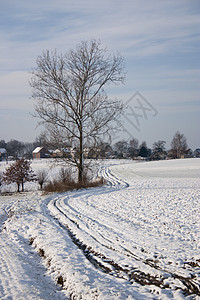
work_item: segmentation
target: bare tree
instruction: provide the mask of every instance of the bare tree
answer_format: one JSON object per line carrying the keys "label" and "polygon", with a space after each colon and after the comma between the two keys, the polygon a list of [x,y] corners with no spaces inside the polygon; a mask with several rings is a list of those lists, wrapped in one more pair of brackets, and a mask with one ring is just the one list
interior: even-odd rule
{"label": "bare tree", "polygon": [[132,138],[129,142],[130,147],[134,149],[138,149],[139,143],[138,139],[134,138]]}
{"label": "bare tree", "polygon": [[113,101],[108,98],[104,89],[109,84],[115,84],[122,83],[125,77],[124,72],[124,60],[120,55],[112,56],[108,55],[106,49],[102,48],[100,42],[93,40],[90,42],[82,41],[75,50],[71,50],[67,53],[63,55],[59,55],[56,51],[52,53],[47,51],[37,58],[37,66],[32,73],[31,87],[33,88],[33,97],[36,101],[35,110],[37,118],[39,117],[49,133],[50,139],[62,148],[67,146],[76,149],[76,155],[70,157],[70,161],[74,163],[78,169],[78,182],[82,184],[84,169],[83,153],[86,146],[93,144],[101,137],[108,134],[114,125],[114,121],[117,121],[122,108],[121,102],[114,100]]}
{"label": "bare tree", "polygon": [[151,159],[157,160],[162,159],[164,159],[165,158],[167,153],[166,152],[165,146],[166,142],[161,140],[158,141],[153,143],[153,144],[152,148],[153,147],[152,151],[153,150],[151,155]]}
{"label": "bare tree", "polygon": [[128,142],[124,140],[121,140],[114,144],[114,147],[117,153],[117,157],[120,158],[126,157],[126,155],[128,147]]}
{"label": "bare tree", "polygon": [[174,158],[180,158],[182,154],[184,154],[186,151],[188,147],[186,138],[185,138],[184,134],[182,134],[178,131],[177,131],[174,136],[171,143],[171,150],[173,154]]}
{"label": "bare tree", "polygon": [[132,158],[136,157],[138,154],[138,149],[139,143],[138,139],[134,138],[132,138],[129,142],[129,153]]}
{"label": "bare tree", "polygon": [[28,181],[34,181],[36,178],[33,171],[30,166],[30,162],[28,160],[22,159],[20,159],[18,160],[9,166],[3,174],[3,180],[6,184],[15,183],[16,183],[18,188],[18,192],[20,192],[20,184],[22,187],[22,193],[24,190],[24,183]]}
{"label": "bare tree", "polygon": [[6,147],[8,154],[9,155],[15,157],[16,159],[23,156],[24,152],[24,143],[17,140],[15,140],[11,139],[8,143],[7,141]]}

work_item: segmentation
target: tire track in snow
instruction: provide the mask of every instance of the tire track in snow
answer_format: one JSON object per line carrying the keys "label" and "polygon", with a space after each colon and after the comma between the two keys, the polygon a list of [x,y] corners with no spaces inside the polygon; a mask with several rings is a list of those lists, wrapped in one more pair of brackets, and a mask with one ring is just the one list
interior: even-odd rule
{"label": "tire track in snow", "polygon": [[[60,220],[60,225],[66,229],[74,244],[76,244],[83,252],[85,256],[96,268],[100,269],[104,272],[116,277],[123,278],[127,280],[127,274],[128,270],[124,271],[122,267],[118,264],[101,253],[96,252],[89,246],[85,244],[74,234],[72,229],[64,222]],[[126,188],[130,185],[124,181],[118,178],[111,174],[110,170],[108,168],[102,167],[98,173],[98,175],[106,180],[108,186],[115,188]],[[55,209],[63,216],[67,219],[73,224],[79,228],[79,225],[74,219],[70,218],[62,208],[67,205],[61,199],[52,200],[49,204],[50,211],[55,215]],[[85,233],[91,237],[91,238],[104,247],[110,249],[111,251],[115,251],[115,249],[103,243],[94,236],[87,232]],[[102,239],[106,240],[110,243],[113,243],[106,238],[100,233],[98,234],[101,235]],[[102,191],[101,189],[100,193],[106,193],[111,192],[106,190]],[[90,220],[93,222],[99,222],[96,220]],[[69,203],[66,207],[70,207]],[[71,206],[70,210],[74,210]],[[58,217],[57,212],[55,217]],[[89,197],[91,194],[89,191]],[[79,212],[74,212],[77,213]]]}
{"label": "tire track in snow", "polygon": [[[68,233],[73,241],[83,252],[86,257],[95,267],[108,274],[120,278],[122,278],[131,282],[135,281],[142,285],[147,285],[152,284],[157,286],[163,289],[169,288],[169,284],[164,285],[164,278],[161,274],[159,279],[158,275],[152,275],[143,272],[136,268],[134,271],[134,269],[124,268],[102,253],[94,250],[88,245],[79,239],[70,226],[61,220],[61,225],[67,228]],[[194,293],[195,294],[200,295],[199,289],[196,283],[197,282],[193,282],[192,278],[187,278],[174,273],[168,271],[161,268],[150,261],[138,257],[128,249],[122,246],[122,249],[127,252],[127,256],[131,256],[135,260],[140,261],[148,266],[153,269],[159,270],[162,274],[164,272],[169,274],[169,276],[173,278],[182,282],[185,287],[184,291],[190,294]],[[63,216],[76,226],[79,229],[80,227],[79,222],[81,217],[76,218],[78,211],[77,211],[67,203],[67,205],[62,199],[58,199],[53,202],[54,208]],[[127,183],[111,174],[110,170],[107,168],[100,168],[99,175],[104,177],[108,185],[116,190],[116,188],[122,189],[130,186]],[[104,247],[108,248],[112,251],[120,251],[114,248],[110,247],[104,244],[89,232],[85,232],[98,243],[99,243]],[[96,220],[92,220],[90,221],[96,223]],[[103,240],[107,239],[102,235]],[[72,216],[72,217],[69,217],[68,213]],[[98,232],[99,236],[102,234]],[[88,198],[90,196],[88,192]],[[103,190],[101,193],[104,194]],[[73,219],[73,214],[75,218]],[[67,208],[69,209],[67,212]],[[82,228],[80,230],[84,230]],[[112,242],[111,240],[108,242]]]}
{"label": "tire track in snow", "polygon": [[0,294],[1,298],[8,297],[12,299],[28,299],[28,297],[35,299],[39,297],[39,293],[38,293],[37,289],[32,286],[32,289],[30,289],[30,283],[31,279],[27,273],[22,266],[25,262],[23,260],[24,257],[19,248],[14,246],[5,235],[1,234],[0,239],[0,247],[1,251],[0,262],[0,282],[1,287]]}
{"label": "tire track in snow", "polygon": [[28,242],[25,241],[24,238],[19,235],[16,228],[11,235],[9,231],[5,225],[3,228],[0,232],[0,299],[24,300],[31,299],[60,299],[60,297],[56,295],[57,288],[50,278],[46,273],[46,268],[41,264],[41,259],[38,254],[34,252]]}
{"label": "tire track in snow", "polygon": [[[78,238],[71,229],[66,223],[61,221],[59,225],[66,229],[74,244],[80,249],[88,260],[93,264],[95,268],[99,269],[103,272],[115,277],[126,280],[130,281],[130,283],[136,282],[142,285],[154,285],[160,288],[165,289],[169,289],[169,284],[164,282],[165,277],[161,275],[163,272],[176,280],[179,280],[186,287],[182,290],[186,293],[200,295],[198,284],[194,282],[192,278],[188,278],[169,271],[161,268],[149,260],[149,261],[137,256],[128,249],[122,246],[123,249],[127,252],[127,256],[131,257],[135,260],[149,266],[150,268],[155,269],[161,272],[160,276],[156,275],[151,275],[150,273],[146,273],[137,268],[132,269],[123,267],[110,258],[105,256],[103,253],[96,251]],[[62,207],[58,207],[55,202],[59,202],[59,198],[54,202],[54,206],[61,214],[61,215],[68,219],[73,223],[79,228],[79,225],[67,216],[67,215],[62,209]],[[93,236],[90,236],[95,240],[103,246],[111,250],[111,251],[116,251],[120,253],[121,252],[113,248],[109,248],[107,245],[103,244]]]}
{"label": "tire track in snow", "polygon": [[107,184],[111,186],[112,187],[117,187],[117,186],[121,188],[124,188],[129,187],[129,184],[124,181],[123,180],[118,178],[112,174],[111,173],[110,169],[105,167],[102,167],[99,171],[98,173],[99,177],[103,177],[106,180]]}
{"label": "tire track in snow", "polygon": [[[100,241],[100,239],[93,235],[88,231],[84,231],[78,222],[76,217],[78,213],[69,203],[64,203],[63,199],[57,198],[56,200],[52,200],[48,205],[51,212],[59,220],[60,226],[66,229],[74,244],[78,245],[78,248],[82,250],[86,258],[97,268],[104,272],[116,277],[131,281],[133,277],[132,274],[132,270],[124,268],[110,258],[105,256],[104,254],[96,251],[79,239],[72,228],[75,226],[96,242],[105,248],[109,249],[112,257],[112,251],[117,252],[128,257],[132,257],[134,260],[142,262],[142,258],[139,257],[125,247],[121,246],[122,251],[111,246],[112,240],[107,239],[105,236],[98,231],[98,233],[101,237],[104,242]],[[129,187],[129,184],[111,174],[110,170],[107,168],[101,168],[98,175],[103,176],[109,186],[114,188],[115,191],[117,188],[121,189]],[[112,192],[112,191],[105,189],[104,191],[100,190],[100,194],[106,194]],[[98,220],[87,217],[87,221],[90,219],[94,224],[99,223]],[[88,197],[91,197],[91,192],[88,190]],[[144,274],[143,276],[142,282],[144,279]],[[81,198],[83,195],[79,195]],[[66,222],[67,219],[70,222]],[[85,191],[84,193],[83,192],[85,198]],[[153,280],[153,277],[150,279]],[[108,244],[105,243],[108,242]]]}

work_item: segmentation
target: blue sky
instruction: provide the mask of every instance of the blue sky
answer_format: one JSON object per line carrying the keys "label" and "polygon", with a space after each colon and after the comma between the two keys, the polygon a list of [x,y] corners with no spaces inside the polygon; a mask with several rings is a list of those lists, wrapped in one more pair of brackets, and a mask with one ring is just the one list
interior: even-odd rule
{"label": "blue sky", "polygon": [[[108,96],[121,98],[127,106],[124,116],[123,132],[113,138],[113,142],[123,139],[137,138],[141,142],[145,140],[150,148],[155,141],[166,140],[168,149],[175,132],[178,130],[186,136],[189,146],[193,149],[200,147],[200,37],[200,0],[194,0],[103,0],[99,1],[91,0],[79,1],[63,0],[49,1],[45,0],[32,2],[25,0],[0,0],[0,138],[5,140],[16,139],[26,142],[34,141],[39,134],[42,128],[36,128],[37,121],[30,116],[33,111],[33,102],[29,82],[31,69],[35,66],[37,56],[47,49],[64,53],[73,48],[82,40],[100,39],[103,46],[107,46],[110,53],[120,52],[124,56],[127,74],[125,84],[108,90]],[[133,110],[132,123],[129,119]],[[145,108],[146,116],[143,111],[139,106]],[[136,97],[132,97],[138,91]]]}

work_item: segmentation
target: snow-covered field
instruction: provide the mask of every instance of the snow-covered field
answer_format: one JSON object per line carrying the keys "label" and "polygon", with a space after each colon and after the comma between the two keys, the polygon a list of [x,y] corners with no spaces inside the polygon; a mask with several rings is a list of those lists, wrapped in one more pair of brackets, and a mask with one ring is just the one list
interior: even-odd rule
{"label": "snow-covered field", "polygon": [[[0,247],[1,251],[0,262],[0,299],[7,299],[130,299],[200,299],[200,238],[200,159],[185,159],[153,162],[110,161],[102,162],[100,172],[107,180],[107,185],[103,187],[45,196],[38,191],[36,185],[31,193],[0,197]],[[32,165],[34,170],[47,167],[43,161],[35,161]],[[51,177],[56,175],[56,167],[51,169]],[[6,168],[5,163],[1,163],[0,170]]]}

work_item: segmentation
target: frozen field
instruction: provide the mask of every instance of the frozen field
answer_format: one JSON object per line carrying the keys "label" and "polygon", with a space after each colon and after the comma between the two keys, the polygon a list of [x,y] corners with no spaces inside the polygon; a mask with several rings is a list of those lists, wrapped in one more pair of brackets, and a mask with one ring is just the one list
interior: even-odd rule
{"label": "frozen field", "polygon": [[[200,299],[200,159],[177,160],[139,163],[116,161],[102,162],[102,167],[99,172],[107,179],[107,185],[103,187],[47,196],[43,196],[37,191],[14,196],[0,196],[0,224],[1,228],[0,239],[1,254],[0,261],[0,299],[9,299],[123,299]],[[35,161],[32,166],[35,170],[48,167],[40,161]],[[56,170],[52,167],[50,176],[56,176]],[[2,163],[0,169],[5,168]]]}

